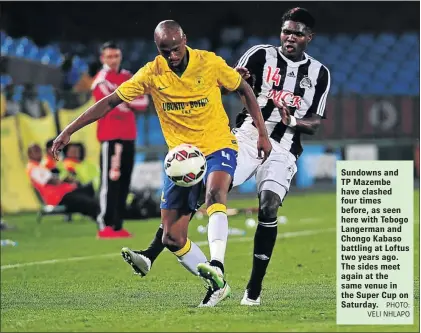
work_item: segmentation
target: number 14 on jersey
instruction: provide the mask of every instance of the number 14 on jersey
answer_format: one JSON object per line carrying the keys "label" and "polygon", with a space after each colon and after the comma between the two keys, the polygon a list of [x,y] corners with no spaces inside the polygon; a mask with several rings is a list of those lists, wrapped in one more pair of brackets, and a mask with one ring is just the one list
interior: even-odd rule
{"label": "number 14 on jersey", "polygon": [[268,69],[267,73],[266,80],[268,83],[272,83],[273,82],[275,86],[279,86],[281,78],[281,75],[279,74],[280,70],[280,68],[276,68],[274,69],[270,66],[268,66],[267,69]]}

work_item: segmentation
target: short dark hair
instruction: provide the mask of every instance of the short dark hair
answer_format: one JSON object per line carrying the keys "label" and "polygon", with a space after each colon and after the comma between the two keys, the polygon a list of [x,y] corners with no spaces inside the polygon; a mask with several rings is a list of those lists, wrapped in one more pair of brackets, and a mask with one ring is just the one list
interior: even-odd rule
{"label": "short dark hair", "polygon": [[307,9],[299,7],[296,7],[291,9],[284,13],[282,17],[282,24],[281,22],[282,26],[286,20],[287,22],[288,20],[302,23],[312,30],[314,28],[315,24],[315,20],[313,16],[311,15]]}
{"label": "short dark hair", "polygon": [[104,43],[103,43],[101,47],[100,48],[100,53],[101,53],[106,49],[108,48],[113,49],[120,49],[120,47],[113,41],[108,41]]}
{"label": "short dark hair", "polygon": [[86,155],[86,150],[84,144],[79,142],[74,142],[70,143],[63,148],[63,152],[66,158],[67,156],[68,151],[71,146],[79,147],[80,149],[80,161],[82,161],[85,159]]}

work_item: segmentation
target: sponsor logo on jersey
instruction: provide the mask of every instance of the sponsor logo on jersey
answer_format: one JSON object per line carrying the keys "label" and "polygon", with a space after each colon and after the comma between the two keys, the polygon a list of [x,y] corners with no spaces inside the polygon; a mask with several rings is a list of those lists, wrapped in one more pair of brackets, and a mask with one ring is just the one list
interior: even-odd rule
{"label": "sponsor logo on jersey", "polygon": [[268,99],[272,99],[277,102],[280,102],[281,99],[284,100],[289,107],[294,107],[298,109],[300,108],[302,99],[300,96],[295,96],[292,92],[288,91],[280,90],[282,91],[277,91],[272,89],[269,93],[267,97]]}
{"label": "sponsor logo on jersey", "polygon": [[312,86],[312,82],[311,80],[308,76],[304,76],[304,77],[300,82],[300,87],[303,89],[307,88],[308,89],[312,88],[313,84]]}

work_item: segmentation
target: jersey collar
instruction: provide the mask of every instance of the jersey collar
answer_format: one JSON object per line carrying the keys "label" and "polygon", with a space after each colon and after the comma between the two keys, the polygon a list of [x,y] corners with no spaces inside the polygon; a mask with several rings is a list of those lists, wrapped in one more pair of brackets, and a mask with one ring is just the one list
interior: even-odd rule
{"label": "jersey collar", "polygon": [[296,62],[293,61],[284,56],[281,51],[281,47],[279,47],[277,48],[278,52],[290,68],[291,67],[299,67],[299,66],[304,64],[308,61],[308,57],[306,53],[305,52],[303,53],[304,57],[304,59],[300,61]]}

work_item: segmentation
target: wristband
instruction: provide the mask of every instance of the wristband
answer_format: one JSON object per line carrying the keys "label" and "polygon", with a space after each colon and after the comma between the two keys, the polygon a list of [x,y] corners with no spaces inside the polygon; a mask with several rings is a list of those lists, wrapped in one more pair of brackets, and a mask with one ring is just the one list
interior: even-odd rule
{"label": "wristband", "polygon": [[295,117],[293,116],[290,117],[290,122],[288,126],[292,128],[294,128],[296,126],[297,122]]}

